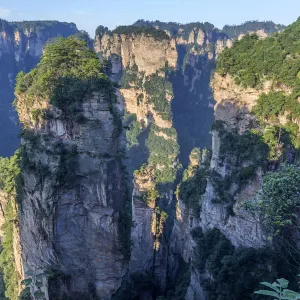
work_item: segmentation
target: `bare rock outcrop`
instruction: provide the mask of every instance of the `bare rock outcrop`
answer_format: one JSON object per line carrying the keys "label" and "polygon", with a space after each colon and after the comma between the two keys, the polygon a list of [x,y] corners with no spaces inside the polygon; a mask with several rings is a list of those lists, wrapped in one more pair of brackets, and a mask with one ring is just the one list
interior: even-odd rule
{"label": "bare rock outcrop", "polygon": [[[116,126],[116,117],[112,114],[107,96],[100,93],[95,93],[92,97],[83,100],[81,114],[85,119],[84,123],[80,124],[65,117],[62,112],[47,105],[48,101],[41,101],[41,108],[47,108],[53,112],[52,117],[42,122],[35,122],[23,114],[26,101],[18,100],[18,107],[21,121],[26,125],[26,129],[35,139],[35,144],[28,136],[23,139],[24,154],[25,158],[23,168],[24,185],[22,195],[22,212],[20,216],[20,230],[23,260],[25,272],[31,271],[35,274],[44,274],[46,284],[49,288],[46,293],[50,299],[60,299],[66,296],[76,299],[83,299],[93,295],[102,299],[110,299],[111,295],[118,289],[126,269],[120,234],[120,213],[123,208],[125,196],[125,185],[121,162],[118,158],[119,146],[119,132]],[[54,277],[48,278],[49,272],[61,274],[67,279],[63,281]]]}

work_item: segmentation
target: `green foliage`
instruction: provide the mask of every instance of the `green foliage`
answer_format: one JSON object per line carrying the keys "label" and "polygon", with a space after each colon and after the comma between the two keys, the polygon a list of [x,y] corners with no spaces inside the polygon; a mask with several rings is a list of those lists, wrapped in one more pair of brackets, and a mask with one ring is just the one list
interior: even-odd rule
{"label": "green foliage", "polygon": [[298,150],[300,149],[300,133],[298,125],[292,122],[288,122],[284,127],[285,132],[288,136],[289,141],[297,151]]}
{"label": "green foliage", "polygon": [[[300,117],[300,107],[295,95],[286,96],[281,92],[271,92],[268,94],[262,94],[259,98],[257,103],[253,108],[252,112],[260,121],[263,125],[267,120],[268,122],[275,125],[265,126],[263,137],[266,144],[268,144],[270,150],[269,159],[274,160],[278,160],[282,154],[281,147],[285,152],[289,149],[294,149],[295,152],[299,152],[300,146],[300,134],[298,125],[292,122],[292,119]],[[280,124],[278,117],[286,112],[289,112],[287,116],[288,122],[284,125]]]}
{"label": "green foliage", "polygon": [[221,259],[225,256],[234,254],[234,248],[231,244],[229,240],[217,229],[208,230],[205,234],[200,228],[192,230],[192,238],[197,242],[197,247],[195,253],[195,258],[194,265],[202,274],[205,270],[209,271],[215,278],[219,272],[222,265]]}
{"label": "green foliage", "polygon": [[177,139],[177,133],[176,129],[172,127],[170,128],[164,128],[158,127],[154,122],[152,125],[152,129],[157,132],[161,132],[168,136],[170,138]]}
{"label": "green foliage", "polygon": [[167,291],[165,293],[165,297],[163,296],[158,297],[157,300],[159,299],[164,300],[185,300],[185,298],[191,279],[191,271],[190,264],[184,262],[182,258],[180,256],[178,259],[178,267],[176,276],[174,278],[174,282],[169,280],[169,287],[167,287]]}
{"label": "green foliage", "polygon": [[265,94],[265,93],[261,94],[257,102],[252,111],[257,117],[264,120],[265,119],[269,119],[273,117],[278,117],[280,113],[282,113],[286,100],[286,96],[282,93],[284,92],[270,92],[269,94]]}
{"label": "green foliage", "polygon": [[300,171],[298,167],[292,165],[286,166],[276,172],[272,172],[266,173],[264,177],[263,176],[262,188],[256,199],[247,203],[246,208],[250,211],[260,216],[262,223],[271,234],[278,234],[283,229],[287,227],[290,228],[297,228],[297,210],[300,204]]}
{"label": "green foliage", "polygon": [[149,190],[148,191],[143,193],[141,196],[141,200],[148,204],[152,203],[152,202],[156,203],[155,202],[160,196],[159,191],[155,188],[153,188]]}
{"label": "green foliage", "polygon": [[196,148],[196,147],[192,149],[191,153],[190,157],[191,155],[191,159],[192,159],[199,162],[200,165],[201,157],[201,150],[200,148]]}
{"label": "green foliage", "polygon": [[106,27],[101,25],[97,27],[95,34],[97,36],[101,36],[105,34],[105,33],[109,33],[110,32],[108,28],[109,27]]}
{"label": "green foliage", "polygon": [[151,165],[156,166],[155,173],[156,183],[159,184],[171,183],[175,180],[178,169],[179,166],[174,162],[177,157],[179,153],[179,147],[177,141],[173,139],[166,139],[162,136],[158,136],[153,128],[150,131],[149,137],[147,141],[147,146],[149,150],[150,155],[149,156],[148,163]]}
{"label": "green foliage", "polygon": [[211,175],[212,183],[215,188],[217,194],[217,198],[213,200],[218,203],[223,202],[232,202],[233,198],[232,192],[229,191],[233,183],[237,185],[235,193],[239,192],[255,175],[258,167],[266,167],[268,159],[276,145],[269,143],[265,136],[260,132],[256,130],[249,130],[240,135],[235,131],[230,131],[225,127],[225,123],[221,121],[216,121],[211,129],[218,131],[221,143],[220,145],[219,156],[221,161],[230,164],[231,170],[230,175],[226,175],[225,178],[221,178],[216,172],[212,172]]}
{"label": "green foliage", "polygon": [[75,145],[70,149],[69,149],[61,142],[54,145],[58,155],[59,154],[60,155],[60,159],[59,166],[56,171],[56,179],[58,186],[62,186],[73,187],[76,183],[77,179],[77,175],[76,173],[78,165],[78,155],[77,148]]}
{"label": "green foliage", "polygon": [[114,92],[110,82],[105,79],[100,79],[100,78],[93,80],[93,79],[85,81],[78,79],[70,77],[62,77],[57,83],[56,87],[50,99],[50,103],[62,110],[67,116],[71,115],[74,116],[81,111],[80,105],[84,99],[90,96],[93,92],[100,91],[106,91],[108,99],[112,99],[111,98]]}
{"label": "green foliage", "polygon": [[[191,160],[189,167],[183,173],[183,177],[182,182],[178,185],[176,193],[180,200],[182,200],[188,207],[192,209],[193,214],[196,216],[200,216],[202,197],[205,192],[207,184],[208,170],[208,165],[201,165],[201,152],[200,148],[194,148],[191,152],[190,158]],[[206,151],[204,148],[203,152],[205,155]]]}
{"label": "green foliage", "polygon": [[23,31],[28,30],[33,33],[36,34],[41,32],[54,34],[53,35],[53,36],[57,36],[57,32],[61,33],[63,37],[66,37],[70,35],[76,34],[78,31],[75,24],[73,23],[61,22],[57,21],[53,21],[49,20],[51,21],[29,21],[13,22],[9,22],[9,23],[14,29],[15,30],[21,30]]}
{"label": "green foliage", "polygon": [[150,103],[153,103],[155,111],[165,120],[172,120],[171,104],[167,97],[173,97],[173,90],[172,85],[167,79],[156,74],[152,75],[147,77],[145,82],[144,87],[148,95],[147,101]]}
{"label": "green foliage", "polygon": [[2,190],[9,194],[10,194],[14,193],[15,187],[15,180],[20,173],[20,151],[17,151],[15,155],[10,158],[0,158],[0,190]]}
{"label": "green foliage", "polygon": [[40,34],[51,37],[56,37],[60,36],[65,37],[76,34],[78,31],[74,23],[61,22],[55,21],[30,21],[12,22],[8,22],[4,20],[0,19],[0,31],[5,31],[8,36],[13,37],[14,35],[14,31],[26,31],[30,32],[31,38],[37,36],[35,35]]}
{"label": "green foliage", "polygon": [[300,31],[300,18],[296,22],[289,26],[281,33],[277,33],[261,41],[256,35],[248,35],[239,41],[236,41],[231,49],[225,49],[223,53],[219,56],[217,63],[217,70],[221,75],[230,74],[234,77],[236,83],[246,87],[254,87],[259,88],[267,80],[271,80],[279,86],[283,84],[289,88],[292,92],[289,96],[279,92],[272,92],[267,95],[262,94],[254,111],[259,117],[266,118],[277,116],[287,110],[293,117],[300,118],[300,105],[298,101],[300,81],[299,73],[300,67],[300,58],[299,58],[300,44],[298,38]]}
{"label": "green foliage", "polygon": [[41,61],[37,67],[27,74],[22,72],[17,76],[16,95],[21,99],[20,95],[25,94],[25,105],[31,107],[36,97],[43,99],[50,99],[50,103],[63,111],[67,116],[71,115],[74,116],[78,111],[83,100],[94,92],[100,91],[107,95],[108,99],[114,99],[114,90],[111,83],[106,76],[101,71],[101,67],[95,53],[88,48],[84,41],[76,39],[75,37],[70,37],[66,39],[61,38],[54,43],[46,45]]}
{"label": "green foliage", "polygon": [[127,128],[126,133],[127,148],[129,149],[135,146],[139,146],[138,137],[140,135],[143,130],[142,124],[136,120],[136,115],[130,114],[126,115],[128,116],[124,116],[124,122],[129,123],[129,125],[125,128]]}
{"label": "green foliage", "polygon": [[112,64],[111,60],[107,59],[103,59],[102,64],[102,70],[104,74],[108,75],[108,76],[112,74]]}
{"label": "green foliage", "polygon": [[4,210],[6,217],[6,221],[2,228],[4,235],[1,245],[2,249],[0,256],[0,267],[3,272],[6,291],[5,296],[9,299],[13,300],[17,299],[18,295],[18,280],[19,282],[18,274],[16,270],[13,245],[14,224],[16,216],[14,212],[13,201],[10,201],[6,206]]}
{"label": "green foliage", "polygon": [[284,150],[293,148],[292,143],[290,139],[289,134],[284,128],[283,126],[266,126],[264,130],[263,137],[264,142],[268,145],[269,149],[268,159],[272,161],[279,161],[282,157],[283,159]]}
{"label": "green foliage", "polygon": [[292,87],[295,87],[299,82],[298,74],[299,66],[299,61],[295,55],[298,53],[299,49],[297,42],[297,37],[300,30],[300,22],[298,21],[288,27],[284,32],[276,34],[264,40],[259,40],[258,36],[254,35],[248,35],[239,41],[236,41],[231,49],[226,49],[219,57],[217,64],[217,69],[219,73],[223,74],[227,73],[232,74],[235,78],[237,83],[240,83],[244,86],[256,87],[266,79],[273,79]]}
{"label": "green foliage", "polygon": [[214,203],[233,203],[234,195],[230,192],[230,188],[233,183],[233,180],[230,175],[226,175],[224,179],[220,174],[213,170],[210,175],[210,179],[216,193],[216,198],[212,199],[213,204]]}
{"label": "green foliage", "polygon": [[200,29],[206,32],[210,32],[214,29],[214,25],[210,23],[206,22],[205,23],[195,22],[190,23],[186,24],[182,24],[174,22],[163,22],[156,20],[158,21],[146,21],[142,19],[140,20],[139,20],[133,24],[134,26],[145,27],[151,27],[149,28],[157,27],[161,30],[165,30],[170,32],[173,36],[179,37],[183,37],[187,40],[190,33],[190,32],[195,30]]}
{"label": "green foliage", "polygon": [[122,88],[129,88],[134,87],[138,89],[142,89],[143,87],[143,83],[144,73],[138,71],[138,69],[137,65],[136,65],[131,68],[125,68],[125,71],[124,69],[120,83],[120,84]]}
{"label": "green foliage", "polygon": [[[18,285],[19,277],[15,265],[13,244],[14,232],[14,225],[17,221],[17,216],[15,211],[16,181],[20,173],[20,151],[18,151],[10,158],[0,158],[0,190],[5,191],[8,195],[8,202],[5,207],[1,206],[1,209],[5,216],[5,222],[2,228],[3,232],[3,237],[1,244],[2,249],[0,255],[0,268],[3,273],[3,278],[1,278],[0,291],[0,295],[4,293],[4,285],[5,287],[5,296],[9,299],[16,300],[18,295]],[[1,299],[6,299],[3,294]]]}
{"label": "green foliage", "polygon": [[254,165],[263,165],[268,155],[268,146],[264,143],[262,135],[258,132],[253,130],[246,131],[244,134],[240,135],[235,131],[230,131],[225,128],[224,122],[220,121],[216,121],[211,129],[218,131],[221,140],[220,151],[220,157],[222,161],[226,158],[230,160],[235,160],[235,164],[242,167],[243,163],[250,162]]}
{"label": "green foliage", "polygon": [[154,38],[159,41],[168,40],[170,39],[168,35],[163,31],[162,30],[158,30],[155,28],[132,26],[120,26],[111,32],[114,34],[123,34],[127,35],[131,34],[138,35],[144,34],[142,35],[150,36]]}
{"label": "green foliage", "polygon": [[19,277],[15,266],[14,251],[13,247],[14,227],[14,223],[17,222],[15,213],[14,208],[15,203],[12,198],[5,207],[4,211],[6,218],[6,220],[2,228],[3,232],[3,237],[1,245],[2,246],[2,250],[0,254],[0,267],[2,271],[4,276],[5,288],[6,289],[5,296],[9,299],[16,300],[18,296],[18,287]]}
{"label": "green foliage", "polygon": [[249,131],[244,134],[240,135],[236,133],[232,132],[228,132],[224,133],[221,137],[221,144],[220,149],[221,159],[225,159],[225,157],[233,157],[236,161],[236,165],[240,166],[247,162],[251,162],[255,165],[262,165],[265,161],[268,152],[268,148],[263,141],[262,136],[254,131]]}
{"label": "green foliage", "polygon": [[85,42],[88,47],[92,48],[93,46],[93,42],[89,35],[86,31],[82,30],[78,31],[75,35],[74,33],[74,37]]}
{"label": "green foliage", "polygon": [[255,175],[258,167],[262,167],[265,170],[269,161],[295,160],[292,158],[288,157],[298,149],[300,140],[298,126],[290,122],[285,126],[267,126],[262,130],[247,130],[244,134],[240,135],[233,131],[229,131],[225,128],[225,124],[220,121],[216,121],[212,130],[217,130],[221,139],[220,152],[220,159],[224,162],[229,163],[231,167],[231,173],[222,178],[214,172],[211,173],[212,183],[217,193],[217,198],[213,200],[216,202],[229,202],[233,199],[231,187],[234,182],[237,186],[235,193],[240,191]]}
{"label": "green foliage", "polygon": [[260,290],[255,292],[255,294],[257,294],[269,296],[274,297],[279,300],[284,300],[282,299],[291,300],[295,300],[300,299],[300,294],[290,290],[286,288],[288,288],[289,281],[282,278],[281,279],[277,279],[273,284],[271,284],[267,282],[261,282],[261,284],[266,286],[270,288],[272,290]]}
{"label": "green foliage", "polygon": [[[192,230],[192,235],[196,243],[194,258],[192,263],[202,275],[208,272],[212,277],[204,276],[200,282],[206,292],[209,300],[242,300],[263,299],[253,296],[254,291],[258,288],[260,282],[264,279],[272,280],[276,276],[279,269],[276,264],[278,257],[268,248],[259,249],[249,248],[235,248],[227,238],[217,229],[210,229],[204,232],[199,228]],[[279,267],[283,265],[282,261],[278,263]],[[285,264],[286,269],[290,268]]]}
{"label": "green foliage", "polygon": [[180,184],[179,189],[179,198],[190,208],[191,208],[196,217],[200,215],[201,207],[202,197],[204,194],[206,189],[207,181],[206,171],[202,169],[199,169],[192,177],[187,179]]}
{"label": "green foliage", "polygon": [[269,34],[269,35],[281,30],[285,29],[286,26],[278,24],[276,24],[270,21],[258,22],[260,21],[249,21],[239,25],[227,25],[223,27],[222,31],[225,32],[228,37],[232,39],[234,38],[235,39],[239,37],[239,35],[243,34],[247,34],[249,32],[254,32],[260,30],[264,30],[265,33]]}

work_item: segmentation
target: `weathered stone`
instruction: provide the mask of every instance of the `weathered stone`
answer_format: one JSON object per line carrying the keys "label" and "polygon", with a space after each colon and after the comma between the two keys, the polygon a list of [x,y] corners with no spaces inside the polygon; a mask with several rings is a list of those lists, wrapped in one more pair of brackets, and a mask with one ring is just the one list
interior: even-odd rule
{"label": "weathered stone", "polygon": [[[87,298],[94,293],[100,299],[109,299],[121,284],[121,279],[126,271],[126,263],[122,252],[119,233],[119,214],[123,207],[125,196],[125,183],[121,163],[117,156],[119,149],[119,134],[114,121],[114,117],[108,108],[108,99],[99,94],[83,101],[81,113],[86,117],[83,125],[60,117],[58,113],[55,118],[45,121],[37,126],[30,122],[26,123],[36,132],[45,136],[50,135],[51,139],[39,143],[34,152],[30,153],[30,161],[40,162],[50,167],[51,173],[43,175],[39,170],[35,171],[28,169],[23,170],[24,184],[22,203],[22,212],[20,216],[20,230],[23,260],[25,271],[32,271],[36,274],[51,270],[59,271],[69,277],[68,286],[65,287],[68,296],[74,299],[83,299],[77,296],[82,295]],[[57,182],[56,176],[59,168],[72,166],[64,166],[55,153],[54,146],[59,141],[66,149],[77,148],[75,174],[67,174]],[[61,300],[64,295],[55,293],[55,289],[51,289],[51,296]],[[23,143],[28,152],[30,142],[24,139]],[[56,283],[52,279],[49,283],[49,289]],[[56,290],[60,292],[59,283]]]}

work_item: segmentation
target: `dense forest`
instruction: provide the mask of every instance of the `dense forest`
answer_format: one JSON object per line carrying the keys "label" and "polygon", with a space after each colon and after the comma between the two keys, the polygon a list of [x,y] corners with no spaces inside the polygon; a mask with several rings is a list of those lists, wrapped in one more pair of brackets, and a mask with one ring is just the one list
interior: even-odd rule
{"label": "dense forest", "polygon": [[259,21],[250,21],[244,23],[240,25],[225,25],[222,30],[225,34],[226,33],[229,38],[237,38],[242,34],[246,34],[249,32],[254,32],[259,30],[263,30],[265,33],[269,35],[285,29],[285,26],[280,24],[275,24],[274,22],[270,21],[261,22]]}

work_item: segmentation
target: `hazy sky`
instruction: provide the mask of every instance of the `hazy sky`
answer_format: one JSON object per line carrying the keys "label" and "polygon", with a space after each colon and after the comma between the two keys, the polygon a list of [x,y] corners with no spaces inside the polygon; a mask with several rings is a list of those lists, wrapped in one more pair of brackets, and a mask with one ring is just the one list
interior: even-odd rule
{"label": "hazy sky", "polygon": [[296,20],[300,15],[300,0],[0,0],[0,18],[8,20],[55,20],[73,22],[77,24],[78,28],[87,30],[93,38],[96,27],[101,24],[107,26],[112,29],[119,25],[131,24],[138,19],[169,21],[173,21],[184,23],[195,21],[205,22],[207,21],[212,23],[217,27],[221,28],[226,24],[239,24],[249,20],[271,20],[275,22],[287,25]]}

